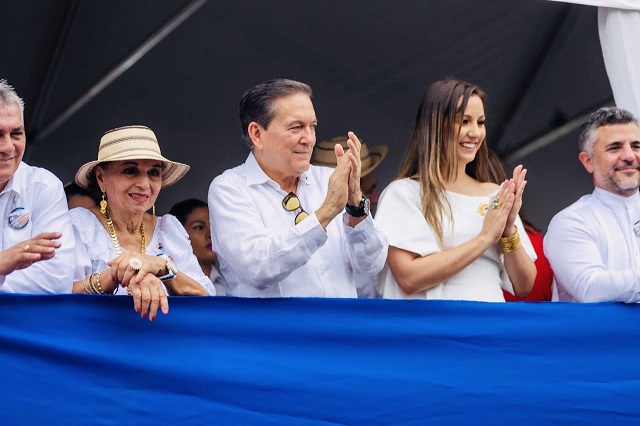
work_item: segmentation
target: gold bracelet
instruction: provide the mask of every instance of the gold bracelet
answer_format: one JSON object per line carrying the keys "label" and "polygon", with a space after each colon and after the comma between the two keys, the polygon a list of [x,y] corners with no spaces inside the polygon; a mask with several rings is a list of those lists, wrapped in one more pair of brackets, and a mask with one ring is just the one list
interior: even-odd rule
{"label": "gold bracelet", "polygon": [[91,294],[91,292],[89,288],[88,289],[88,284],[89,276],[85,276],[82,281],[84,289],[87,294]]}
{"label": "gold bracelet", "polygon": [[94,276],[96,274],[93,274],[89,275],[89,286],[91,290],[92,294],[98,294],[98,292],[93,282]]}
{"label": "gold bracelet", "polygon": [[101,272],[97,272],[97,273],[93,275],[97,275],[96,280],[96,286],[99,294],[105,294],[105,292],[102,288],[101,284],[100,283],[100,276]]}
{"label": "gold bracelet", "polygon": [[508,237],[504,237],[500,238],[498,242],[501,249],[504,253],[508,253],[512,252],[516,250],[521,247],[521,242],[517,226],[513,225],[516,231],[512,236]]}

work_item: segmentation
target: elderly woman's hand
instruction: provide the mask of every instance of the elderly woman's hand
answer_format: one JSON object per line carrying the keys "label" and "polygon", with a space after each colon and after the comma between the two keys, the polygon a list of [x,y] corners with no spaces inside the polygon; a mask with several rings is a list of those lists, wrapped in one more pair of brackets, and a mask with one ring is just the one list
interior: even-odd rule
{"label": "elderly woman's hand", "polygon": [[138,284],[135,280],[131,280],[128,286],[128,292],[133,298],[135,311],[140,313],[143,320],[148,315],[150,321],[155,321],[159,307],[163,314],[167,314],[169,310],[168,298],[165,291],[162,281],[153,275],[147,273]]}
{"label": "elderly woman's hand", "polygon": [[141,282],[146,275],[158,276],[161,271],[165,270],[166,266],[166,260],[161,257],[148,255],[144,253],[130,251],[126,251],[107,263],[111,268],[112,277],[125,286],[129,285],[131,281]]}

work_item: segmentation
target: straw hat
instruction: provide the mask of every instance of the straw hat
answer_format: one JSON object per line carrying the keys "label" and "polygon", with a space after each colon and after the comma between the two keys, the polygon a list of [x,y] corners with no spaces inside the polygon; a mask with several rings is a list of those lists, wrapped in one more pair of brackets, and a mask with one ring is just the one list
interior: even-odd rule
{"label": "straw hat", "polygon": [[100,142],[97,160],[86,163],[76,172],[75,183],[87,189],[90,183],[90,177],[93,173],[94,167],[103,162],[150,159],[160,161],[165,164],[162,174],[162,188],[170,186],[182,178],[190,168],[188,165],[171,161],[162,156],[154,131],[145,126],[131,125],[110,130],[105,133]]}
{"label": "straw hat", "polygon": [[[341,144],[346,151],[348,148],[347,141],[347,137],[343,136],[339,136],[317,143],[314,149],[311,159],[311,163],[318,166],[325,166],[333,168],[337,166],[334,148],[335,144]],[[370,173],[380,164],[387,154],[388,150],[388,145],[379,145],[368,148],[366,144],[362,142],[360,155],[361,159],[361,177]]]}

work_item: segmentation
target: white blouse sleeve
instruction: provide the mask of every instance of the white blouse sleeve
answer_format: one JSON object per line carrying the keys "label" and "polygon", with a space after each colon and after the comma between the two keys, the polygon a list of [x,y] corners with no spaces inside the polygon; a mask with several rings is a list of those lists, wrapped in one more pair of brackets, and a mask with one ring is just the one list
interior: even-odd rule
{"label": "white blouse sleeve", "polygon": [[111,241],[103,227],[92,212],[81,207],[70,210],[70,215],[74,233],[75,241],[75,264],[74,281],[80,280],[92,273],[105,270],[109,268],[106,263],[114,257],[110,250]]}
{"label": "white blouse sleeve", "polygon": [[387,238],[390,246],[396,247],[405,250],[424,256],[441,251],[436,234],[427,222],[422,212],[422,206],[418,183],[407,179],[393,181],[383,192],[379,201],[375,220],[377,225]]}

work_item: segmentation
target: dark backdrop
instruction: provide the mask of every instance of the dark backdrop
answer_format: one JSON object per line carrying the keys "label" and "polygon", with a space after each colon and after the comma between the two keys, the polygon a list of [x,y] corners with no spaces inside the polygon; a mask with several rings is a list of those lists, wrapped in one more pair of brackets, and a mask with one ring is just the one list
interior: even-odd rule
{"label": "dark backdrop", "polygon": [[[154,128],[165,156],[193,166],[186,178],[161,194],[158,205],[160,213],[185,197],[205,198],[209,182],[222,171],[245,160],[248,151],[240,137],[236,107],[243,90],[270,77],[288,77],[309,83],[315,91],[314,103],[319,121],[319,141],[354,130],[368,145],[389,144],[390,152],[378,172],[382,188],[394,177],[404,151],[420,96],[431,81],[447,75],[477,83],[488,93],[488,144],[505,156],[518,156],[518,150],[563,125],[580,116],[612,99],[598,41],[596,8],[536,0],[360,1],[222,1],[134,0],[105,2],[82,0],[3,0],[4,25],[0,27],[3,50],[0,71],[25,99],[28,140],[27,162],[50,169],[67,183],[81,164],[96,158],[99,137],[108,129],[127,124],[144,124]],[[576,132],[571,131],[547,146],[517,160],[530,169],[524,211],[544,229],[553,214],[592,188],[590,178],[577,161]],[[103,80],[133,52],[164,29],[165,37],[112,79]]]}

